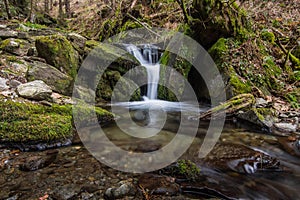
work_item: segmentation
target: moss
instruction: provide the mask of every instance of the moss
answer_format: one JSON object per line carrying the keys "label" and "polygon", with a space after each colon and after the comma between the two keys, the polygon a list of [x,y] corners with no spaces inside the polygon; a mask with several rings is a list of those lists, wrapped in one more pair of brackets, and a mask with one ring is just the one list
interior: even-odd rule
{"label": "moss", "polygon": [[262,40],[267,41],[273,44],[275,44],[275,38],[276,40],[274,33],[271,32],[265,29],[264,28],[261,32],[261,36]]}
{"label": "moss", "polygon": [[295,68],[296,69],[300,69],[300,61],[297,57],[290,53],[289,56],[290,59],[293,64],[294,64]]}
{"label": "moss", "polygon": [[24,64],[22,61],[15,56],[8,56],[6,57],[7,61],[12,62],[14,62],[20,64]]}
{"label": "moss", "polygon": [[43,57],[47,62],[49,64],[53,66],[59,70],[66,73],[72,77],[74,78],[76,76],[78,67],[78,62],[79,62],[78,58],[78,54],[74,49],[72,45],[64,36],[58,35],[53,35],[51,36],[41,36],[36,39],[36,46],[39,56]]}
{"label": "moss", "polygon": [[234,94],[237,94],[250,93],[252,89],[251,84],[249,81],[242,81],[240,77],[236,74],[233,68],[234,67],[230,67],[230,84],[232,85]]}
{"label": "moss", "polygon": [[5,102],[0,100],[0,119],[0,141],[18,142],[41,141],[48,141],[61,139],[73,136],[72,122],[72,116],[70,115],[70,111],[63,106],[46,107],[38,104],[24,103],[17,103],[9,100]]}
{"label": "moss", "polygon": [[200,174],[200,170],[196,165],[196,164],[189,160],[178,160],[176,165],[177,169],[175,169],[175,173],[185,176],[188,179],[194,179]]}
{"label": "moss", "polygon": [[[10,100],[5,101],[1,98],[0,105],[0,141],[5,142],[29,142],[33,141],[48,142],[55,140],[59,140],[72,137],[74,133],[74,130],[72,124],[72,105],[66,105],[62,106],[60,105],[44,106],[39,104],[27,103],[22,103],[14,102]],[[99,122],[106,122],[113,119],[113,115],[107,111],[100,108],[95,108],[96,114],[98,118]]]}
{"label": "moss", "polygon": [[222,59],[225,54],[226,56],[226,54],[228,51],[227,39],[223,38],[220,38],[208,51],[208,52],[210,55],[214,60],[217,65],[220,65],[222,63]]}

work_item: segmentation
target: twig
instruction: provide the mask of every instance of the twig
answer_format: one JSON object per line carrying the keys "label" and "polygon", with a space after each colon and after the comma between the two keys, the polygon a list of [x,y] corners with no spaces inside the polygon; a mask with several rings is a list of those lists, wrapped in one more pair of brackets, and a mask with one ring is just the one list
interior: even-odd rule
{"label": "twig", "polygon": [[[146,29],[153,34],[159,37],[161,37],[161,36],[152,30],[151,31],[151,27],[147,27],[145,24],[145,23],[142,22],[130,14],[128,13],[126,13],[127,15],[128,16],[144,27]],[[149,26],[148,23],[147,25]]]}

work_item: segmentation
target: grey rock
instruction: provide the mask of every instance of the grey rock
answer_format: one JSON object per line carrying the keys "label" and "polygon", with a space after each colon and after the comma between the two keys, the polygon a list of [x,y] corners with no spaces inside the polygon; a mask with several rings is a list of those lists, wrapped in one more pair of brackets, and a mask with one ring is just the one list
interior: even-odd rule
{"label": "grey rock", "polygon": [[0,24],[0,29],[6,29],[7,27],[8,26],[4,24]]}
{"label": "grey rock", "polygon": [[3,39],[12,38],[16,38],[18,37],[18,33],[17,31],[7,30],[0,30],[0,38]]}
{"label": "grey rock", "polygon": [[261,98],[256,98],[256,101],[255,106],[259,108],[266,107],[268,103],[265,99]]}
{"label": "grey rock", "polygon": [[20,63],[13,62],[11,65],[11,70],[16,74],[20,74],[18,75],[23,74],[25,74],[27,72],[28,68],[28,67],[27,65],[20,62]]}
{"label": "grey rock", "polygon": [[9,89],[8,84],[7,86],[7,82],[8,80],[4,78],[0,77],[0,91],[3,91]]}
{"label": "grey rock", "polygon": [[18,38],[21,39],[25,39],[29,38],[29,37],[28,33],[24,32],[18,32]]}
{"label": "grey rock", "polygon": [[10,39],[5,40],[1,42],[2,46],[3,46],[2,49],[2,50],[7,52],[10,53],[14,53],[16,49],[18,49],[20,46],[20,44],[13,39],[10,38]]}
{"label": "grey rock", "polygon": [[85,44],[87,40],[86,38],[76,33],[70,33],[67,35],[67,39],[71,42],[73,46],[78,52],[82,53],[84,52]]}
{"label": "grey rock", "polygon": [[297,128],[297,124],[294,124],[282,122],[280,123],[275,123],[274,126],[275,127],[280,131],[287,132],[296,132]]}
{"label": "grey rock", "polygon": [[19,85],[17,88],[17,92],[19,96],[30,99],[39,100],[49,100],[52,92],[51,88],[42,81],[40,80],[36,80],[34,81]]}
{"label": "grey rock", "polygon": [[72,80],[72,78],[65,74],[61,72],[57,69],[52,66],[42,62],[36,61],[34,61],[29,69],[27,73],[27,80],[31,81],[36,80],[41,80],[45,82],[46,84],[50,86],[53,91],[66,95],[72,94],[71,93],[71,89],[70,91]]}
{"label": "grey rock", "polygon": [[92,102],[94,98],[95,94],[95,92],[91,89],[86,88],[82,86],[77,86],[77,87],[73,89],[73,96],[80,99],[84,100],[86,102]]}
{"label": "grey rock", "polygon": [[136,189],[134,185],[130,182],[123,182],[125,183],[121,183],[121,185],[119,187],[115,188],[108,188],[105,193],[105,196],[109,199],[118,199],[122,198],[126,196],[131,196],[135,195],[136,191]]}
{"label": "grey rock", "polygon": [[264,119],[261,119],[254,110],[250,110],[242,113],[238,113],[237,117],[240,119],[244,120],[256,125],[269,132],[271,132],[271,129],[273,125],[275,119],[270,116],[264,116]]}
{"label": "grey rock", "polygon": [[22,84],[20,81],[13,79],[9,81],[9,87],[12,88],[18,88],[16,87]]}

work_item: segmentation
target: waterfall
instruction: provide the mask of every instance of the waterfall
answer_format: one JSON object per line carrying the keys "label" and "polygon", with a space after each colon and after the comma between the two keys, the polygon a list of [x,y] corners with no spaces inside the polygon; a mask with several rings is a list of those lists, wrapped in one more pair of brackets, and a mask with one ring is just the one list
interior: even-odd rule
{"label": "waterfall", "polygon": [[133,55],[141,64],[141,65],[145,67],[147,71],[147,98],[150,99],[157,99],[157,90],[158,86],[160,69],[158,49],[155,46],[151,45],[145,45],[142,49],[132,44],[130,44],[126,46],[127,51]]}

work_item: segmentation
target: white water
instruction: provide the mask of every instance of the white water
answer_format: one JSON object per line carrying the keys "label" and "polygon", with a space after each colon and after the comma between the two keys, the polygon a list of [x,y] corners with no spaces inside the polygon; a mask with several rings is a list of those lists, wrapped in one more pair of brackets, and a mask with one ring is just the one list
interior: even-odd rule
{"label": "white water", "polygon": [[147,71],[147,98],[151,100],[156,99],[157,99],[157,90],[158,86],[160,69],[160,65],[158,62],[158,57],[159,57],[157,49],[152,47],[149,45],[145,45],[143,51],[139,48],[132,44],[130,44],[126,46],[127,51],[131,53],[141,64],[141,65],[145,67]]}

